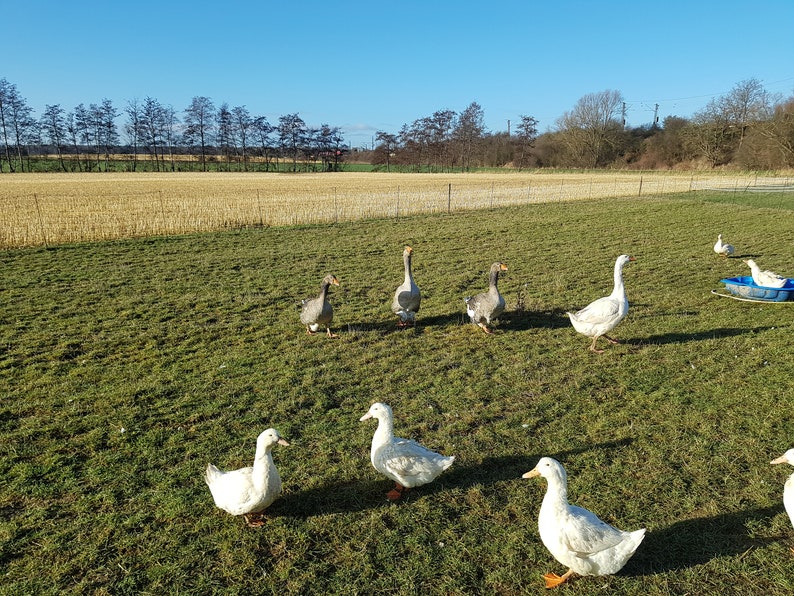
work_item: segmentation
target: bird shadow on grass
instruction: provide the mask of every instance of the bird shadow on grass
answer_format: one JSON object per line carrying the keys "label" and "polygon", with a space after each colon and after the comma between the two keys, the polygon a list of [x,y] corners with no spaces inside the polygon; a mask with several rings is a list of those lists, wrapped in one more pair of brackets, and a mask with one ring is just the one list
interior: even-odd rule
{"label": "bird shadow on grass", "polygon": [[772,537],[759,539],[749,537],[746,528],[746,524],[773,517],[782,511],[780,505],[681,521],[659,530],[649,531],[635,554],[620,573],[630,576],[645,576],[688,568],[704,564],[715,558],[740,555],[754,548],[761,547],[780,539]]}
{"label": "bird shadow on grass", "polygon": [[[292,492],[288,489],[267,511],[268,516],[307,518],[318,515],[338,513],[352,513],[384,506],[388,503],[385,495],[394,485],[392,481],[381,477],[375,480],[346,480],[314,488]],[[409,502],[413,499],[428,496],[452,489],[466,490],[477,485],[486,486],[509,480],[520,480],[522,474],[532,469],[542,455],[529,455],[490,456],[478,462],[466,463],[456,462],[434,482],[409,491],[400,502]],[[570,456],[596,449],[612,450],[630,444],[633,439],[628,438],[545,455],[564,460]],[[371,469],[366,474],[374,473]]]}
{"label": "bird shadow on grass", "polygon": [[552,329],[568,327],[571,325],[565,309],[539,310],[525,309],[521,310],[507,311],[500,316],[500,327],[506,330],[517,331],[533,329]]}
{"label": "bird shadow on grass", "polygon": [[691,333],[673,333],[661,334],[648,337],[628,339],[621,340],[621,343],[637,347],[648,345],[673,344],[693,342],[698,341],[722,339],[742,335],[749,333],[756,333],[772,329],[772,327],[757,327],[755,328],[719,328],[706,331]]}

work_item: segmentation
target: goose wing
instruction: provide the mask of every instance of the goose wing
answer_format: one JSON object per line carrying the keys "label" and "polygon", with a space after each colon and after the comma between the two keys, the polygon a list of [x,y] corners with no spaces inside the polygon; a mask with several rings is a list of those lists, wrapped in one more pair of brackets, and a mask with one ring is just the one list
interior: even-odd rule
{"label": "goose wing", "polygon": [[619,306],[618,302],[610,297],[603,297],[591,303],[587,306],[575,313],[575,317],[580,321],[585,323],[596,324],[609,320],[617,316],[619,312]]}

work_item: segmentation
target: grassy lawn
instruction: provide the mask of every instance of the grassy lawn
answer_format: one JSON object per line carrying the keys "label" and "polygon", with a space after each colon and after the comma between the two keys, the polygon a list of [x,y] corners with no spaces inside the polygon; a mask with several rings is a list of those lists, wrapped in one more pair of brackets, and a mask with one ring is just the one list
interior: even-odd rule
{"label": "grassy lawn", "polygon": [[[760,265],[794,277],[794,196],[691,193],[657,198],[564,202],[464,213],[16,250],[0,252],[0,593],[192,593],[489,594],[544,593],[542,573],[565,571],[540,544],[536,521],[546,482],[520,479],[544,454],[559,459],[568,470],[570,499],[623,529],[649,528],[644,542],[621,574],[579,579],[559,589],[570,594],[789,594],[794,592],[794,530],[782,507],[783,482],[793,470],[768,463],[794,445],[792,327],[794,304],[747,304],[710,295],[723,277],[749,274],[740,257],[753,256]],[[254,529],[215,508],[201,475],[208,460],[225,469],[251,464],[257,433],[272,425],[292,444],[273,451],[285,488],[264,529]],[[391,483],[371,469],[368,450],[375,424],[357,422],[375,400],[393,405],[397,432],[457,458],[452,468],[396,505],[384,500]],[[623,252],[638,258],[624,270],[631,310],[613,334],[624,342],[599,355],[587,351],[589,339],[575,333],[564,313],[610,292],[614,259]],[[463,297],[486,289],[488,266],[499,259],[510,267],[499,284],[508,306],[491,337],[465,321]],[[325,273],[335,273],[342,285],[332,290],[338,339],[304,334],[295,304],[316,292]],[[424,296],[416,330],[397,330],[388,305],[401,278],[403,245],[414,246],[414,274]],[[710,250],[719,232],[737,248],[735,258],[721,259]]]}

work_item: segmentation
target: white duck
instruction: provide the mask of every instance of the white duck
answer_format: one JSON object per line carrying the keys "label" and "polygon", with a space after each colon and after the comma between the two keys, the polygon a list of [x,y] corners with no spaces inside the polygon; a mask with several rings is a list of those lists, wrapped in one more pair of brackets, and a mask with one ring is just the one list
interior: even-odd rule
{"label": "white duck", "polygon": [[496,262],[491,265],[489,272],[489,289],[472,297],[467,297],[463,299],[466,304],[467,313],[472,323],[479,326],[487,333],[492,333],[492,331],[488,326],[505,310],[505,301],[498,289],[498,281],[500,273],[508,270],[507,264]]}
{"label": "white duck", "polygon": [[231,471],[222,471],[212,464],[208,464],[205,473],[205,480],[212,494],[216,506],[232,515],[242,515],[250,527],[263,526],[262,512],[273,503],[280,494],[282,489],[281,480],[273,460],[271,450],[276,443],[287,446],[290,444],[274,429],[270,428],[261,433],[258,437],[253,467],[247,467]]}
{"label": "white duck", "polygon": [[435,478],[452,465],[455,457],[441,455],[426,448],[414,441],[394,436],[393,425],[393,413],[391,407],[383,403],[375,402],[359,420],[363,421],[373,418],[378,419],[378,425],[373,437],[371,447],[371,461],[374,469],[396,482],[396,487],[387,494],[388,500],[397,501],[406,490],[432,482]]}
{"label": "white duck", "polygon": [[788,280],[774,272],[767,270],[761,270],[760,268],[752,258],[742,261],[750,267],[753,282],[758,286],[773,288],[782,288]]}
{"label": "white duck", "polygon": [[603,350],[596,350],[596,343],[599,337],[603,337],[612,343],[619,343],[618,341],[606,335],[620,323],[628,313],[629,307],[622,274],[623,266],[630,261],[635,261],[635,258],[628,255],[621,255],[617,258],[614,268],[614,289],[610,295],[596,300],[576,313],[567,312],[573,326],[576,331],[593,339],[589,349],[600,354]]}
{"label": "white duck", "polygon": [[524,474],[523,478],[542,476],[547,480],[548,486],[540,509],[538,521],[539,534],[544,545],[558,561],[569,568],[563,576],[552,573],[545,574],[546,588],[554,588],[567,580],[575,573],[581,575],[607,575],[617,573],[634,553],[644,538],[645,529],[629,532],[619,530],[601,520],[590,511],[569,504],[567,498],[567,475],[562,465],[552,458],[543,457],[533,470]]}
{"label": "white duck", "polygon": [[[792,523],[794,526],[794,473],[785,482],[783,494],[783,501],[786,512],[787,512]],[[787,463],[794,466],[794,449],[789,449],[780,457],[770,462],[772,464],[780,464]]]}
{"label": "white duck", "polygon": [[421,298],[420,290],[414,281],[411,267],[413,250],[410,246],[406,246],[403,252],[404,274],[404,281],[396,290],[391,307],[393,312],[400,317],[398,327],[404,327],[414,325],[416,314],[419,310],[420,306]]}
{"label": "white duck", "polygon": [[714,246],[714,252],[721,256],[727,257],[733,255],[735,251],[734,246],[727,243],[723,243],[721,234],[718,234],[718,239]]}

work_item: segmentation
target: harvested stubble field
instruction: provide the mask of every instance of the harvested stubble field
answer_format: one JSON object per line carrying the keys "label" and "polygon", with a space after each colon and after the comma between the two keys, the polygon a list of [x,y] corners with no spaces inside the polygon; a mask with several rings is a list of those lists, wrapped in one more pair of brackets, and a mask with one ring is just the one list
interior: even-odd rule
{"label": "harvested stubble field", "polygon": [[530,173],[424,174],[341,173],[305,174],[155,173],[97,174],[17,174],[0,176],[0,211],[3,215],[0,231],[0,248],[18,247],[177,234],[240,228],[338,222],[378,217],[403,217],[415,214],[449,212],[532,203],[613,197],[660,195],[691,190],[704,186],[738,188],[759,182],[756,176],[709,177],[690,173],[580,173],[534,172]]}

